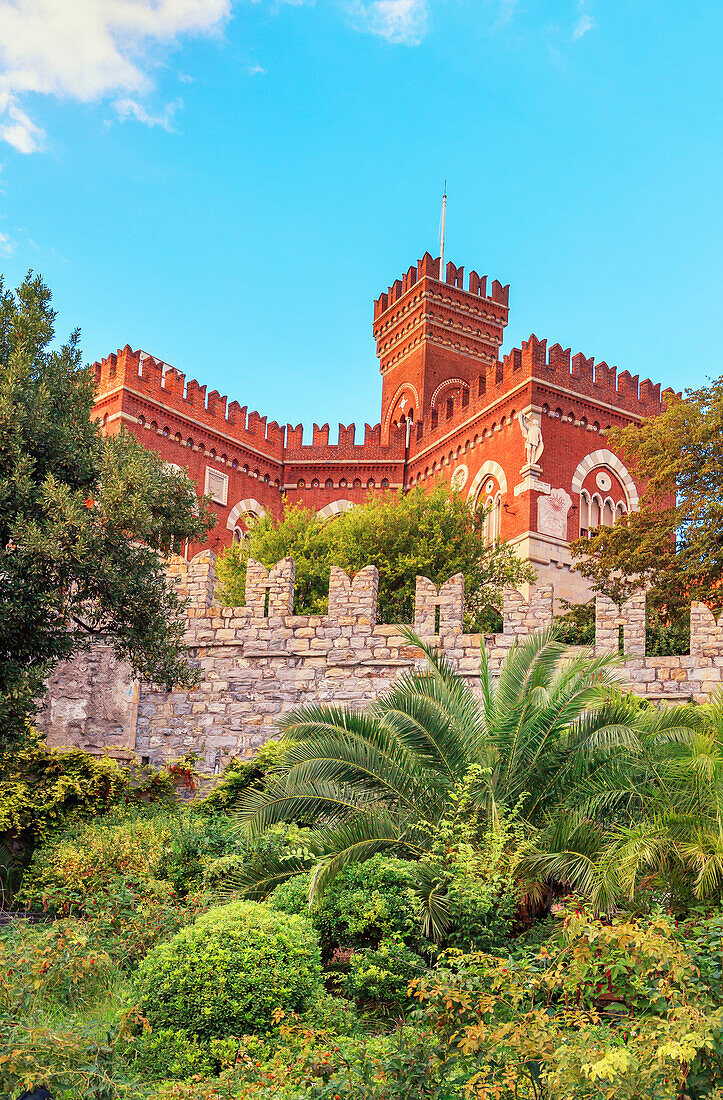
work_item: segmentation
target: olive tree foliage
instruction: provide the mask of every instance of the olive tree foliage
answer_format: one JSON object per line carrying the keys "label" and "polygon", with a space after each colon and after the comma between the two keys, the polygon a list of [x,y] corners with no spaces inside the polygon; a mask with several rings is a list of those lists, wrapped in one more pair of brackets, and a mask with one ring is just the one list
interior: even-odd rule
{"label": "olive tree foliage", "polygon": [[286,556],[293,557],[296,565],[295,612],[301,614],[326,613],[330,567],[334,565],[354,574],[370,563],[379,571],[378,615],[383,622],[411,622],[417,575],[425,576],[438,585],[460,571],[465,576],[465,621],[473,629],[495,629],[503,587],[534,579],[534,573],[506,543],[486,544],[481,536],[485,511],[471,509],[457,492],[448,497],[446,486],[438,486],[428,493],[418,486],[407,493],[390,493],[370,499],[328,521],[299,505],[289,507],[280,523],[268,515],[253,523],[244,542],[231,547],[218,563],[222,601],[234,606],[243,604],[247,560],[254,559],[269,567]]}
{"label": "olive tree foliage", "polygon": [[45,679],[52,667],[101,634],[107,636],[119,658],[129,660],[139,675],[167,685],[187,681],[191,674],[183,653],[179,600],[165,582],[164,555],[187,539],[202,537],[213,523],[207,504],[199,501],[189,478],[172,470],[125,433],[104,440],[91,417],[94,398],[94,371],[82,364],[77,330],[62,347],[53,346],[55,314],[51,307],[51,293],[41,278],[30,273],[14,294],[0,281],[0,594],[0,742],[7,747],[21,740]]}

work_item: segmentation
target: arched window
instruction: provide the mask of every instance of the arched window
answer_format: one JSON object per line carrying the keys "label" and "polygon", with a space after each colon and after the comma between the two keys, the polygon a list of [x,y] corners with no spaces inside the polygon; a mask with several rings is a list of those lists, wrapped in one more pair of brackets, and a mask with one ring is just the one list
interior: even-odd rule
{"label": "arched window", "polygon": [[604,526],[612,526],[614,519],[613,504],[609,497],[604,502],[602,513],[602,522]]}
{"label": "arched window", "polygon": [[493,543],[499,541],[501,530],[501,492],[499,491],[494,495],[488,495],[485,501],[485,509],[486,513],[484,522],[483,535],[485,543]]}
{"label": "arched window", "polygon": [[622,515],[626,514],[626,505],[622,502],[618,502],[615,509],[615,517],[616,521]]}
{"label": "arched window", "polygon": [[584,489],[580,495],[580,537],[584,538],[588,536],[590,524],[590,502],[589,495]]}
{"label": "arched window", "polygon": [[590,508],[590,530],[592,530],[599,526],[601,521],[602,505],[602,501],[598,494],[594,494],[592,498]]}

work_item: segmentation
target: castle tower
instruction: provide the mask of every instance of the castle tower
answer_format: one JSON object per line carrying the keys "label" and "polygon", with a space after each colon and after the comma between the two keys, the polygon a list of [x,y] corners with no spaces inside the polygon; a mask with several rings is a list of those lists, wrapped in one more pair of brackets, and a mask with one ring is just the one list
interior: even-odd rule
{"label": "castle tower", "polygon": [[450,262],[446,265],[445,282],[439,280],[440,261],[427,253],[374,302],[374,333],[383,381],[381,425],[383,439],[387,438],[391,427],[398,422],[428,418],[432,410],[442,408],[449,399],[457,406],[466,404],[475,382],[497,359],[508,317],[509,286],[493,281],[490,297],[486,291],[487,279],[472,271],[464,288],[464,269]]}

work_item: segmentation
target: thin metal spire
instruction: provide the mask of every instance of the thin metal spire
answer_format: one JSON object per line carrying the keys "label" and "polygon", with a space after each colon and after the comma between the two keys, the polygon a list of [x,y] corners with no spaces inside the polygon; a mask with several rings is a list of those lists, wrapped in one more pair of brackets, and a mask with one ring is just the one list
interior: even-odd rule
{"label": "thin metal spire", "polygon": [[447,206],[447,184],[445,180],[442,204],[441,224],[440,245],[440,260],[439,281],[445,282],[445,268],[444,264],[445,246],[446,204]]}

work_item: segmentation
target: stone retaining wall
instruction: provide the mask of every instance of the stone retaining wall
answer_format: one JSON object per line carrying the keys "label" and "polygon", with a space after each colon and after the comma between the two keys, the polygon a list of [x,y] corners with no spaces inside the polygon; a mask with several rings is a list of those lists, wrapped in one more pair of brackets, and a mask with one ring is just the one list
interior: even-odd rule
{"label": "stone retaining wall", "polygon": [[[189,562],[174,560],[169,573],[179,592],[188,599],[186,640],[192,661],[201,671],[200,683],[193,691],[164,692],[147,685],[132,685],[127,667],[115,665],[107,649],[80,655],[54,672],[38,723],[53,745],[72,744],[99,751],[133,750],[155,764],[191,751],[200,754],[200,768],[210,772],[221,769],[229,755],[248,754],[274,734],[280,715],[303,702],[333,702],[354,707],[368,703],[420,660],[419,651],[393,626],[376,623],[378,575],[369,565],[352,580],[337,567],[331,570],[327,616],[293,616],[294,562],[286,558],[269,570],[255,561],[248,564],[245,608],[229,608],[214,604],[215,556],[206,550]],[[654,700],[704,702],[723,679],[723,620],[718,624],[706,606],[697,604],[691,608],[691,656],[645,657],[645,596],[635,596],[620,608],[601,596],[596,605],[596,653],[617,652],[621,626],[628,655],[620,673],[624,684]],[[417,580],[414,625],[418,635],[440,647],[461,673],[473,682],[479,670],[481,644],[485,646],[495,673],[512,645],[553,622],[553,587],[533,587],[528,600],[516,590],[505,591],[502,634],[472,635],[462,633],[464,577],[457,575],[438,588],[424,577]]]}

